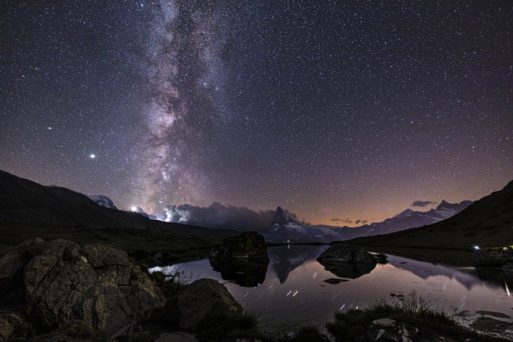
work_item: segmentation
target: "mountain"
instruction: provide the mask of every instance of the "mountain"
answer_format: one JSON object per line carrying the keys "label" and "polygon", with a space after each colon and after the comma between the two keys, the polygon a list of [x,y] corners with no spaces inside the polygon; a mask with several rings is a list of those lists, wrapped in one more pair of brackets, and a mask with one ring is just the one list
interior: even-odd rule
{"label": "mountain", "polygon": [[215,230],[187,225],[163,222],[150,219],[141,214],[117,210],[111,200],[104,196],[97,196],[89,197],[77,192],[65,188],[54,186],[44,186],[35,182],[16,176],[0,170],[0,223],[9,224],[39,225],[96,228],[123,228],[142,229],[189,235],[200,234],[204,233],[222,235],[228,231]]}
{"label": "mountain", "polygon": [[88,196],[90,200],[101,206],[106,208],[113,209],[117,210],[118,209],[114,204],[112,200],[108,197],[103,195],[90,195],[92,196]]}
{"label": "mountain", "polygon": [[269,232],[264,233],[267,242],[286,243],[309,242],[326,242],[338,240],[340,239],[338,232],[331,228],[317,227],[300,222],[295,215],[278,206],[274,214],[274,219],[272,227]]}
{"label": "mountain", "polygon": [[368,224],[358,227],[334,227],[318,225],[310,225],[299,221],[295,215],[280,207],[277,208],[274,214],[274,219],[272,229],[264,235],[267,241],[281,243],[314,242],[327,242],[353,239],[358,237],[378,235],[386,234],[412,228],[419,227],[435,223],[448,218],[460,212],[472,204],[472,201],[463,201],[459,203],[450,203],[443,200],[437,207],[425,212],[407,209],[396,215],[381,222]]}
{"label": "mountain", "polygon": [[[390,234],[356,239],[350,243],[371,246],[439,248],[451,248],[468,249],[475,245],[484,246],[504,246],[513,245],[513,180],[501,190],[493,193],[475,202],[459,213],[443,221],[419,228],[406,230]],[[452,210],[456,210],[453,205],[446,203],[440,203],[442,213],[448,213]]]}
{"label": "mountain", "polygon": [[407,209],[396,215],[381,222],[370,224],[355,228],[341,228],[340,233],[343,240],[351,239],[356,237],[380,235],[387,234],[407,229],[420,227],[438,222],[444,220],[453,216],[460,212],[472,204],[472,201],[463,201],[459,203],[450,203],[444,200],[435,208],[425,212],[421,211],[415,211],[411,209]]}

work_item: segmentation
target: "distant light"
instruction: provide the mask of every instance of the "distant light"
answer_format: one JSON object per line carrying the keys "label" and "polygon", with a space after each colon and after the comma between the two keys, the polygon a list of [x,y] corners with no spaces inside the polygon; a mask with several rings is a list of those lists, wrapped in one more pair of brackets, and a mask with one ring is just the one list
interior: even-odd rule
{"label": "distant light", "polygon": [[52,127],[50,126],[47,127],[48,130],[52,130]]}
{"label": "distant light", "polygon": [[136,206],[132,206],[131,209],[132,212],[137,212],[137,207]]}
{"label": "distant light", "polygon": [[480,247],[477,245],[475,245],[473,246],[474,250],[480,250]]}
{"label": "distant light", "polygon": [[91,159],[96,159],[96,154],[92,153],[89,155],[90,160]]}

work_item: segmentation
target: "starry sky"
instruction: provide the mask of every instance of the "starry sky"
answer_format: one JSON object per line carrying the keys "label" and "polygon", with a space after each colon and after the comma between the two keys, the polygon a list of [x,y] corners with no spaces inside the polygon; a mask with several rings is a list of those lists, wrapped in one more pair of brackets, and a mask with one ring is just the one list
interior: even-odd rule
{"label": "starry sky", "polygon": [[84,193],[109,195],[120,208],[142,207],[146,212],[158,212],[168,205],[187,203],[204,207],[215,201],[260,210],[282,206],[311,223],[332,224],[339,220],[379,220],[397,213],[417,201],[477,199],[513,180],[513,3],[509,1],[196,1],[150,0],[128,1],[37,1],[5,0],[0,5],[0,169],[46,184],[65,186]]}

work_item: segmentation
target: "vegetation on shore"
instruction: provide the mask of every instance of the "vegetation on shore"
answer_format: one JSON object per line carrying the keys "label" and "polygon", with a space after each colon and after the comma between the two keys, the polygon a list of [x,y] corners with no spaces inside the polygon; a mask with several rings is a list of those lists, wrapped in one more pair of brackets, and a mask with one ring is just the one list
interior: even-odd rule
{"label": "vegetation on shore", "polygon": [[331,338],[322,333],[317,327],[311,326],[300,328],[294,336],[277,340],[284,342],[330,341],[334,339],[339,342],[350,341],[420,341],[424,342],[431,341],[506,341],[506,339],[479,334],[475,331],[463,327],[445,313],[412,292],[408,295],[392,303],[381,301],[363,310],[353,309],[335,314],[334,319],[326,324],[326,329]]}
{"label": "vegetation on shore", "polygon": [[390,303],[382,301],[364,310],[353,309],[343,313],[336,313],[333,321],[327,324],[327,330],[339,341],[368,341],[379,340],[382,336],[385,341],[386,335],[400,338],[405,337],[401,340],[426,341],[443,340],[466,341],[503,341],[502,339],[480,335],[475,332],[460,325],[445,313],[422,298],[418,297],[413,292],[400,300]]}

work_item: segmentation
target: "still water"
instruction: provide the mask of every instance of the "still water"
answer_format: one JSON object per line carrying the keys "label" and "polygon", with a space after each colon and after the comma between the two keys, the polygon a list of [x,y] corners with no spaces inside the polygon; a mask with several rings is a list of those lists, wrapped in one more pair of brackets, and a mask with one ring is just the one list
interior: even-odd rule
{"label": "still water", "polygon": [[224,280],[220,273],[213,270],[208,259],[199,260],[150,270],[155,271],[159,270],[168,275],[177,275],[183,281],[188,283],[201,278],[215,279],[223,283],[238,302],[247,310],[258,315],[261,327],[267,331],[283,331],[301,325],[316,325],[320,327],[333,318],[333,313],[358,307],[363,308],[380,300],[392,301],[399,295],[407,295],[414,290],[417,296],[429,301],[432,306],[443,310],[451,314],[466,312],[466,315],[457,315],[463,324],[468,323],[476,316],[475,311],[488,311],[499,312],[513,318],[513,299],[509,288],[512,284],[508,284],[500,273],[482,274],[471,267],[463,268],[456,268],[389,255],[387,264],[377,266],[369,272],[352,279],[346,279],[336,284],[329,284],[326,279],[341,279],[325,269],[316,259],[328,246],[280,246],[268,248],[270,261],[259,280],[259,284],[238,284],[234,281]]}

